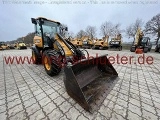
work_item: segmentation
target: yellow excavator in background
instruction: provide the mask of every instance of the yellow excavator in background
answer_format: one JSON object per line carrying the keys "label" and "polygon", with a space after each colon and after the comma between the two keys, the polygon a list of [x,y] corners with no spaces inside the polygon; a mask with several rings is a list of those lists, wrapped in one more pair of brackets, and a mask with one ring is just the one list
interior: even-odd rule
{"label": "yellow excavator in background", "polygon": [[152,45],[150,41],[150,38],[148,37],[144,37],[144,35],[140,28],[139,27],[136,33],[135,38],[130,49],[131,52],[141,53],[145,52],[143,53],[146,53],[151,50]]}
{"label": "yellow excavator in background", "polygon": [[111,38],[111,41],[109,42],[109,46],[110,50],[112,48],[118,48],[120,52],[122,49],[122,38],[121,34],[118,34],[118,36],[117,34],[115,38]]}
{"label": "yellow excavator in background", "polygon": [[82,48],[91,49],[93,47],[94,43],[92,39],[90,38],[88,37],[90,36],[83,36],[82,39],[83,43],[82,41]]}
{"label": "yellow excavator in background", "polygon": [[82,40],[78,38],[75,38],[71,41],[73,45],[79,48],[82,48]]}
{"label": "yellow excavator in background", "polygon": [[[85,54],[78,48],[72,44],[69,40],[65,40],[63,36],[63,31],[67,31],[68,29],[67,27],[63,27],[61,23],[60,22],[44,18],[45,17],[40,17],[36,18],[31,18],[32,23],[35,25],[35,35],[33,40],[34,44],[31,49],[32,49],[32,57],[34,61],[35,64],[38,64],[43,63],[46,73],[51,76],[58,75],[60,72],[62,68],[64,72],[64,83],[67,93],[86,110],[88,111],[92,111],[93,110],[95,105],[97,104],[98,105],[103,102],[106,96],[113,87],[117,81],[118,79],[118,75],[116,71],[105,55],[97,57],[90,57],[86,58]],[[97,107],[96,105],[95,110]]]}
{"label": "yellow excavator in background", "polygon": [[102,49],[100,50],[104,49],[108,49],[108,42],[109,36],[106,36],[101,39],[97,39],[96,42],[95,42],[93,47],[91,48],[96,49]]}

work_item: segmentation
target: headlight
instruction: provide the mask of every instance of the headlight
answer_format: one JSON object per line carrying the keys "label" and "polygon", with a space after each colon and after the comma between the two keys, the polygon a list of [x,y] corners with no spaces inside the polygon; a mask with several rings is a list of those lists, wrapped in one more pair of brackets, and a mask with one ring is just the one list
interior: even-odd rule
{"label": "headlight", "polygon": [[119,42],[115,42],[115,44],[119,44]]}

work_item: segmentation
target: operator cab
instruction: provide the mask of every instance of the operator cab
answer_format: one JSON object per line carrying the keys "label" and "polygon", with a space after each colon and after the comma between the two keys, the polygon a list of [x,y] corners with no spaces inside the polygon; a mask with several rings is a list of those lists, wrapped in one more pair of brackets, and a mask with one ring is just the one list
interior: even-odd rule
{"label": "operator cab", "polygon": [[42,17],[39,17],[35,19],[33,18],[31,18],[33,24],[35,24],[35,32],[36,36],[34,40],[34,44],[39,47],[43,48],[44,47],[53,47],[54,38],[56,33],[57,33],[64,37],[65,33],[66,30],[67,32],[68,28],[66,27],[64,28],[61,24],[60,22],[55,21],[47,19]]}
{"label": "operator cab", "polygon": [[142,39],[140,45],[144,47],[147,46],[148,46],[150,52],[152,45],[151,41],[150,43],[150,38],[148,37],[142,37]]}

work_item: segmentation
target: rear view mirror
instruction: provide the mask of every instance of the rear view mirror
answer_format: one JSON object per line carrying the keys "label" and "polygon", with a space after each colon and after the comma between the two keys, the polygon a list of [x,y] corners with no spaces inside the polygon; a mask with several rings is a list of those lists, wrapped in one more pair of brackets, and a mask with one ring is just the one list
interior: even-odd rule
{"label": "rear view mirror", "polygon": [[32,23],[36,25],[37,23],[36,19],[35,18],[31,18]]}
{"label": "rear view mirror", "polygon": [[68,27],[65,27],[65,31],[68,31]]}

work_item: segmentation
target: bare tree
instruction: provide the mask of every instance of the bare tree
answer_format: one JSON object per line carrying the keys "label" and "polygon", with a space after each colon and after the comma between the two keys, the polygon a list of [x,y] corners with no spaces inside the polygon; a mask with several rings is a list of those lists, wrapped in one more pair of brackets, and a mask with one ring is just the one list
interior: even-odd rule
{"label": "bare tree", "polygon": [[102,34],[104,36],[111,36],[113,31],[113,24],[110,22],[106,21],[104,24],[103,22],[100,28],[100,34]]}
{"label": "bare tree", "polygon": [[80,30],[77,34],[77,36],[76,34],[77,38],[80,38],[81,40],[82,37],[87,35],[87,34],[84,30]]}
{"label": "bare tree", "polygon": [[71,31],[68,32],[68,37],[74,38],[75,34],[74,36],[74,33]]}
{"label": "bare tree", "polygon": [[137,33],[138,28],[141,28],[143,26],[144,22],[142,21],[143,20],[138,18],[135,22],[134,24],[134,28],[136,31]]}
{"label": "bare tree", "polygon": [[127,36],[130,38],[130,37],[134,38],[136,33],[136,30],[134,29],[134,25],[133,24],[129,25],[126,29],[126,31],[125,31]]}
{"label": "bare tree", "polygon": [[120,34],[125,30],[120,29],[121,24],[119,23],[117,24],[115,24],[112,29],[112,35],[115,36]]}
{"label": "bare tree", "polygon": [[105,21],[107,22],[103,23],[102,24],[100,28],[100,33],[104,36],[112,36],[116,37],[116,35],[117,35],[123,32],[124,31],[120,29],[121,24],[119,23],[115,24],[115,25],[110,22]]}
{"label": "bare tree", "polygon": [[92,39],[95,37],[96,37],[96,32],[97,30],[95,26],[87,26],[86,28],[86,32],[88,36]]}
{"label": "bare tree", "polygon": [[155,16],[150,20],[146,23],[145,28],[145,33],[148,34],[157,35],[156,44],[157,44],[160,38],[160,13]]}
{"label": "bare tree", "polygon": [[130,39],[130,37],[134,38],[139,27],[140,29],[142,27],[144,23],[141,19],[138,19],[134,22],[136,23],[133,23],[126,28],[126,34]]}

